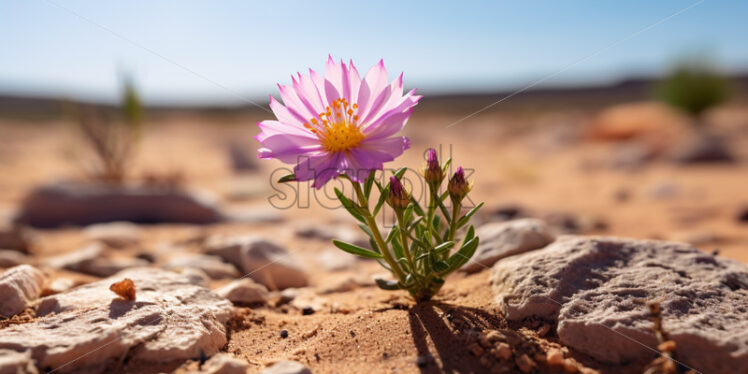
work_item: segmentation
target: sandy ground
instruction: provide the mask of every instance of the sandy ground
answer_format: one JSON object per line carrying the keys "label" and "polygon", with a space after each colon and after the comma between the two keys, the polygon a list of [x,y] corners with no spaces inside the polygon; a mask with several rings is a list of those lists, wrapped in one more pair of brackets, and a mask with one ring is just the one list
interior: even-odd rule
{"label": "sandy ground", "polygon": [[[283,244],[307,265],[314,293],[308,301],[323,306],[315,314],[303,315],[298,305],[275,301],[270,307],[242,308],[231,324],[230,340],[225,350],[248,361],[254,371],[280,359],[294,359],[306,364],[317,373],[502,372],[499,362],[487,353],[475,354],[470,345],[476,342],[475,331],[510,329],[519,333],[529,355],[556,344],[552,332],[541,338],[542,323],[533,321],[511,326],[495,312],[486,271],[470,276],[454,275],[435,301],[414,307],[404,293],[384,291],[365,285],[350,291],[318,294],[322,290],[351,277],[365,278],[383,271],[376,263],[358,260],[352,269],[326,272],[317,262],[317,254],[333,246],[325,241],[295,237],[293,229],[301,224],[337,224],[350,221],[341,209],[332,209],[332,189],[298,193],[287,186],[272,188],[269,181],[282,175],[280,162],[258,162],[258,172],[238,174],[231,170],[227,149],[231,141],[245,145],[251,154],[256,148],[254,122],[263,118],[247,116],[217,118],[171,114],[153,120],[133,164],[132,175],[180,173],[189,187],[210,191],[228,211],[276,211],[284,217],[284,223],[247,224],[230,223],[207,226],[171,225],[146,226],[142,247],[118,254],[124,256],[143,251],[156,251],[160,244],[219,234],[256,234],[268,236]],[[716,250],[727,257],[748,263],[748,225],[736,221],[736,215],[748,202],[748,111],[743,104],[719,109],[710,116],[713,129],[729,137],[733,151],[744,161],[731,164],[681,165],[659,159],[635,168],[610,167],[612,144],[584,139],[583,128],[597,115],[593,111],[529,114],[496,113],[480,116],[447,128],[461,117],[416,112],[405,132],[414,145],[397,163],[420,169],[423,152],[429,145],[453,156],[456,164],[472,169],[475,182],[473,202],[486,201],[484,220],[499,207],[516,206],[541,218],[571,214],[579,224],[581,233],[690,241],[709,253]],[[0,216],[8,219],[32,187],[54,180],[84,177],[91,159],[72,124],[60,121],[32,123],[1,120],[0,125]],[[87,240],[77,227],[39,231],[33,254],[40,258],[80,248]],[[580,363],[607,372],[624,372],[631,368],[609,368],[571,351]],[[157,369],[186,371],[198,364],[191,362]],[[294,197],[290,200],[272,196],[280,191]],[[288,338],[281,338],[280,330],[288,330]],[[123,368],[134,373],[145,368]],[[94,278],[80,277],[82,283]]]}

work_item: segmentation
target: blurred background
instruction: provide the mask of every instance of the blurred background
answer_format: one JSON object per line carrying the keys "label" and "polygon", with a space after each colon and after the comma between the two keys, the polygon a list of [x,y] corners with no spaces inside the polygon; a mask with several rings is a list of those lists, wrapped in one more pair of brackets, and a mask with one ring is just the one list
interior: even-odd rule
{"label": "blurred background", "polygon": [[[354,61],[361,73],[383,58],[392,80],[403,71],[406,88],[416,88],[423,97],[405,131],[414,145],[398,162],[419,169],[426,147],[437,147],[442,157],[454,156],[455,164],[469,168],[476,183],[474,201],[487,201],[482,220],[498,220],[526,216],[541,216],[563,233],[598,233],[685,241],[747,262],[748,178],[748,55],[747,3],[702,1],[556,2],[355,2],[128,1],[0,1],[0,211],[4,220],[42,228],[125,220],[143,223],[201,224],[222,221],[214,217],[245,217],[230,222],[257,222],[304,218],[317,211],[336,221],[340,213],[325,204],[331,191],[300,193],[304,186],[274,186],[281,163],[256,160],[256,121],[273,118],[267,107],[268,94],[278,98],[276,83],[288,84],[294,72],[322,71],[327,57]],[[213,213],[190,220],[185,213],[160,214],[136,212],[88,211],[92,204],[74,205],[69,197],[120,193],[143,188],[171,210],[172,191],[200,190],[200,210],[208,204]]]}

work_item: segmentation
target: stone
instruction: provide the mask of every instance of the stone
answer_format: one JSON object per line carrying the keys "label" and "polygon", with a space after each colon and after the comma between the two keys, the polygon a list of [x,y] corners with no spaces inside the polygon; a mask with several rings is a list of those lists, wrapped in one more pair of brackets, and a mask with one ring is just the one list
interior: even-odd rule
{"label": "stone", "polygon": [[740,223],[744,223],[748,222],[748,206],[745,206],[740,209],[737,213],[735,219],[736,217],[736,222]]}
{"label": "stone", "polygon": [[2,224],[0,224],[0,249],[6,249],[18,251],[27,254],[32,241],[32,236],[29,231],[18,226]]}
{"label": "stone", "polygon": [[300,363],[296,361],[283,360],[278,362],[262,371],[261,374],[312,374],[311,370]]}
{"label": "stone", "polygon": [[256,171],[260,168],[257,162],[257,158],[253,151],[255,146],[245,145],[235,142],[230,142],[228,148],[229,158],[231,162],[232,169],[237,172],[246,172]]}
{"label": "stone", "polygon": [[58,269],[64,269],[101,277],[106,277],[128,268],[148,266],[149,262],[139,258],[109,258],[103,257],[104,251],[101,243],[93,243],[77,251],[61,255],[51,258],[46,261],[47,266]]}
{"label": "stone", "polygon": [[138,225],[128,222],[111,222],[91,225],[86,227],[83,232],[89,239],[101,242],[110,247],[115,248],[122,248],[136,245],[140,242],[142,234]]}
{"label": "stone", "polygon": [[505,222],[494,222],[479,226],[475,233],[479,238],[479,245],[473,257],[461,270],[470,273],[477,272],[489,267],[502,258],[544,247],[555,239],[549,228],[544,222],[537,219],[524,218]]}
{"label": "stone", "polygon": [[225,261],[234,264],[243,274],[264,285],[270,289],[283,289],[291,287],[305,287],[308,283],[308,276],[296,259],[284,248],[277,244],[259,237],[247,236],[231,236],[227,237],[213,237],[208,239],[204,248],[207,254],[219,256]]}
{"label": "stone", "polygon": [[56,278],[47,284],[47,286],[43,289],[42,294],[46,296],[59,293],[64,292],[71,289],[76,286],[76,282],[72,279],[68,278]]}
{"label": "stone", "polygon": [[245,374],[249,368],[249,364],[245,361],[235,357],[227,353],[218,353],[212,357],[202,365],[202,367],[199,373],[204,374]]}
{"label": "stone", "polygon": [[316,262],[324,269],[330,271],[339,271],[348,269],[354,266],[357,260],[355,256],[337,249],[326,249],[317,255]]}
{"label": "stone", "polygon": [[234,265],[223,261],[220,257],[209,255],[188,255],[186,256],[181,256],[170,259],[165,266],[168,269],[172,269],[193,268],[201,270],[207,274],[211,279],[224,279],[229,278],[233,279],[239,277],[240,273]]}
{"label": "stone", "polygon": [[0,275],[0,316],[8,318],[21,312],[40,296],[45,281],[45,277],[43,273],[30,265],[20,265],[7,270]]}
{"label": "stone", "polygon": [[[128,364],[166,363],[180,361],[217,353],[227,342],[225,325],[232,313],[231,303],[205,288],[193,285],[187,277],[168,271],[152,268],[139,268],[124,271],[106,279],[77,287],[69,291],[40,299],[37,303],[37,320],[21,325],[16,325],[0,330],[0,349],[29,350],[38,368],[63,373],[80,373],[116,371],[127,357]],[[133,279],[137,290],[137,301],[125,301],[109,290],[109,285],[125,278]]]}
{"label": "stone", "polygon": [[494,265],[491,278],[499,308],[509,320],[520,320],[532,317],[556,323],[560,343],[604,362],[616,364],[638,360],[651,360],[657,344],[646,302],[657,301],[662,306],[663,327],[677,346],[675,353],[679,360],[702,372],[734,372],[736,368],[748,366],[748,266],[731,260],[704,253],[688,244],[607,237],[564,236],[543,249],[504,259]]}
{"label": "stone", "polygon": [[17,251],[13,250],[0,249],[0,268],[8,268],[19,265],[28,263],[30,262],[30,258],[22,253]]}
{"label": "stone", "polygon": [[682,164],[701,163],[728,162],[734,162],[736,159],[728,147],[727,140],[722,137],[717,135],[700,132],[696,134],[677,146],[672,152],[671,158],[675,162]]}
{"label": "stone", "polygon": [[266,287],[258,283],[247,277],[234,281],[214,291],[219,295],[229,300],[233,303],[242,305],[245,304],[267,303],[269,296],[268,291]]}
{"label": "stone", "polygon": [[215,203],[213,198],[204,193],[150,185],[116,185],[101,183],[62,182],[39,187],[31,192],[25,199],[19,213],[15,219],[17,223],[25,224],[33,227],[52,228],[68,225],[89,225],[97,223],[120,221],[149,224],[156,223],[172,223],[209,224],[223,221],[224,217],[222,212]]}
{"label": "stone", "polygon": [[34,365],[32,360],[30,351],[20,352],[14,350],[0,349],[0,374],[38,374],[38,371]]}

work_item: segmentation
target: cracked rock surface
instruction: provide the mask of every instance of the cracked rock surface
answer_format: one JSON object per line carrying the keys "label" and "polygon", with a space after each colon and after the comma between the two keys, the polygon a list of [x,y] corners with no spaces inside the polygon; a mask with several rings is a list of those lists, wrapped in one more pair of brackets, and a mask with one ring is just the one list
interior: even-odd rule
{"label": "cracked rock surface", "polygon": [[491,280],[499,307],[510,320],[538,317],[556,322],[558,335],[561,343],[608,363],[622,363],[638,360],[651,360],[657,353],[653,326],[646,303],[656,301],[661,303],[664,329],[676,343],[675,355],[678,360],[701,372],[727,372],[736,367],[748,367],[748,266],[734,261],[704,253],[687,244],[606,237],[565,236],[560,238],[546,248],[501,260],[493,267]]}
{"label": "cracked rock surface", "polygon": [[[69,291],[43,298],[38,301],[37,319],[29,323],[13,326],[0,330],[0,348],[20,352],[29,351],[39,369],[56,369],[60,373],[103,372],[111,368],[121,367],[123,362],[167,362],[187,359],[214,354],[227,342],[225,324],[231,314],[231,303],[206,288],[191,283],[191,278],[172,272],[150,268],[138,268],[126,270],[106,279],[75,288]],[[109,290],[109,285],[128,277],[135,282],[136,301],[125,301]]]}

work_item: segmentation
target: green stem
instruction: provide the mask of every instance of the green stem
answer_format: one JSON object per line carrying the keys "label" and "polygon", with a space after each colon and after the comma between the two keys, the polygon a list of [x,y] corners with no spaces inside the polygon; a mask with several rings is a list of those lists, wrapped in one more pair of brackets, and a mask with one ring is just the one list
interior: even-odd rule
{"label": "green stem", "polygon": [[397,263],[393,259],[384,240],[383,239],[374,219],[370,212],[368,201],[363,192],[359,183],[352,181],[351,182],[358,197],[359,202],[361,206],[365,211],[364,218],[372,233],[375,241],[379,247],[385,260],[390,266],[400,282],[404,284],[405,276]]}
{"label": "green stem", "polygon": [[417,277],[417,273],[413,259],[408,246],[407,240],[408,236],[406,222],[404,222],[403,211],[399,209],[396,213],[397,218],[400,228],[401,238],[401,242],[403,247],[403,251],[406,257],[406,259],[411,269],[411,273],[416,281],[419,282],[419,278]]}
{"label": "green stem", "polygon": [[459,219],[459,214],[461,205],[459,201],[455,201],[453,198],[452,203],[453,201],[452,212],[452,219],[450,223],[450,228],[449,241],[454,241],[454,239],[456,232],[457,223]]}

